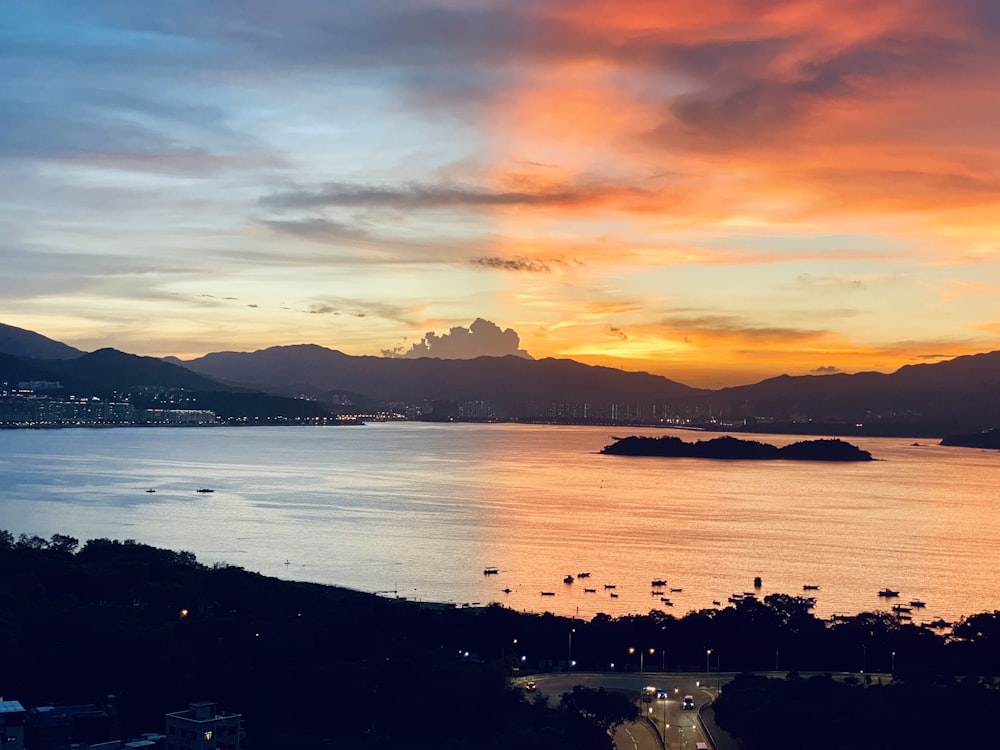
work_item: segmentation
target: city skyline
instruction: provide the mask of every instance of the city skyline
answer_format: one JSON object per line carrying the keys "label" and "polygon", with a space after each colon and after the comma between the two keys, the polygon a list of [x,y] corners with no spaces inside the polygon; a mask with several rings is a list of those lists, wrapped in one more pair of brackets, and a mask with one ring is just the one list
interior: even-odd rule
{"label": "city skyline", "polygon": [[471,338],[531,354],[659,374],[692,386],[718,388],[778,375],[879,370],[1000,349],[997,141],[1000,14],[992,3],[723,1],[695,11],[678,2],[584,0],[321,3],[190,2],[148,6],[13,2],[4,6],[0,152],[8,178],[0,189],[1,320],[86,350],[107,346],[138,354],[192,358],[211,352],[314,342],[352,355],[426,353],[436,345]]}

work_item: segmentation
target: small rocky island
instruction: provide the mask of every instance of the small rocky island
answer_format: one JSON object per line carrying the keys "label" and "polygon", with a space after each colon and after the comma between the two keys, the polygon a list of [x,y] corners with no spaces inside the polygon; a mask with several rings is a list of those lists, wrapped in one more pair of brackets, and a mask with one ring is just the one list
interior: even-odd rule
{"label": "small rocky island", "polygon": [[693,442],[686,442],[674,436],[653,437],[632,436],[621,438],[615,438],[616,442],[603,448],[601,454],[636,456],[683,457],[740,460],[779,460],[830,461],[873,461],[871,453],[839,439],[823,439],[800,441],[781,447],[757,441],[740,439],[728,436]]}

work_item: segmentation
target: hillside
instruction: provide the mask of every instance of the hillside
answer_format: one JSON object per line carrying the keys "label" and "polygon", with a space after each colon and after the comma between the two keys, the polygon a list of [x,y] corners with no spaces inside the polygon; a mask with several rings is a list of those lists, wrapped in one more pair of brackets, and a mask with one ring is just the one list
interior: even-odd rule
{"label": "hillside", "polygon": [[85,353],[67,345],[31,331],[0,323],[0,352],[21,358],[50,360],[55,359],[72,359]]}
{"label": "hillside", "polygon": [[[815,424],[841,425],[841,434],[852,434],[845,426],[861,425],[857,434],[892,426],[904,434],[941,435],[960,432],[976,432],[1000,424],[1000,351],[964,356],[934,364],[907,365],[890,374],[872,372],[815,376],[781,376],[750,385],[723,389],[689,402],[718,415],[733,418],[762,415],[787,422],[810,421]],[[907,431],[908,426],[919,427],[919,432]]]}
{"label": "hillside", "polygon": [[513,356],[466,359],[397,359],[368,356],[356,357],[314,345],[272,347],[251,353],[224,352],[181,363],[193,371],[225,382],[236,383],[287,394],[319,395],[336,391],[358,393],[379,400],[487,399],[510,402],[548,401],[598,402],[605,401],[649,401],[684,398],[707,392],[659,376],[586,365],[570,360],[547,359],[531,360]]}

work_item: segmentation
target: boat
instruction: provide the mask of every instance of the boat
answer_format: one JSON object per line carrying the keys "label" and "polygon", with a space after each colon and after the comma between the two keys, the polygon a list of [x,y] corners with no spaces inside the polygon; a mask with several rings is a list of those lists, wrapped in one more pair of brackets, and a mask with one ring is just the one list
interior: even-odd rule
{"label": "boat", "polygon": [[510,592],[513,591],[509,588],[505,588],[501,591],[506,594],[512,593]]}
{"label": "boat", "polygon": [[670,592],[675,593],[683,592],[683,589],[681,588],[669,588]]}
{"label": "boat", "polygon": [[151,488],[150,488],[145,491],[145,492],[150,493],[155,493],[156,491],[155,489]]}
{"label": "boat", "polygon": [[946,628],[951,627],[952,623],[949,622],[942,619],[938,619],[925,624],[932,628]]}
{"label": "boat", "polygon": [[911,613],[913,608],[902,605],[895,605],[892,607],[892,611],[898,613]]}
{"label": "boat", "polygon": [[888,588],[884,588],[878,592],[878,596],[888,598],[895,597],[899,597],[899,592]]}
{"label": "boat", "polygon": [[818,585],[807,584],[803,585],[803,590],[819,590],[820,586]]}
{"label": "boat", "polygon": [[542,596],[555,596],[555,592],[543,591],[542,590],[541,595]]}
{"label": "boat", "polygon": [[564,583],[569,584],[570,584],[574,582],[574,576],[567,574],[563,580]]}
{"label": "boat", "polygon": [[606,590],[609,589],[615,589],[617,585],[613,584],[605,584],[604,587]]}
{"label": "boat", "polygon": [[754,578],[754,587],[759,589],[762,585],[762,579],[759,575]]}
{"label": "boat", "polygon": [[213,493],[215,489],[207,488],[200,488],[196,490],[196,492],[201,493]]}
{"label": "boat", "polygon": [[617,593],[613,592],[610,594],[611,598],[618,598],[619,596]]}
{"label": "boat", "polygon": [[592,588],[584,588],[584,592],[587,593],[596,593],[596,589]]}
{"label": "boat", "polygon": [[498,568],[494,567],[488,567],[483,570],[483,575],[495,575],[499,573]]}
{"label": "boat", "polygon": [[591,574],[589,573],[591,572],[581,572],[577,574],[578,579],[579,578],[589,578]]}
{"label": "boat", "polygon": [[909,603],[910,606],[916,608],[921,608],[926,607],[926,603],[920,600],[911,600]]}
{"label": "boat", "polygon": [[651,581],[651,587],[662,587],[666,585],[666,581],[662,579],[655,579]]}
{"label": "boat", "polygon": [[721,601],[717,600],[713,600],[712,603],[715,606],[721,606]]}
{"label": "boat", "polygon": [[660,602],[667,606],[673,606],[673,604],[671,600],[667,598],[663,597],[661,597]]}

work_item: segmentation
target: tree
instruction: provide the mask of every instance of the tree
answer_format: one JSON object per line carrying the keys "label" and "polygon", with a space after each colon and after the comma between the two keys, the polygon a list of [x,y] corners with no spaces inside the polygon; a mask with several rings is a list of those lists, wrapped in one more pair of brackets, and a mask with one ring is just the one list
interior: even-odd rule
{"label": "tree", "polygon": [[560,705],[565,709],[576,712],[594,723],[605,731],[609,731],[628,720],[634,719],[636,715],[636,708],[630,698],[622,693],[607,691],[603,687],[595,689],[579,685],[576,685],[571,693],[565,693],[561,696]]}
{"label": "tree", "polygon": [[70,536],[57,533],[53,534],[49,542],[49,549],[59,552],[74,553],[79,544],[79,539]]}

